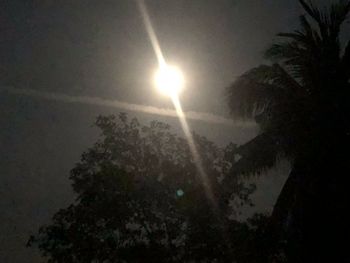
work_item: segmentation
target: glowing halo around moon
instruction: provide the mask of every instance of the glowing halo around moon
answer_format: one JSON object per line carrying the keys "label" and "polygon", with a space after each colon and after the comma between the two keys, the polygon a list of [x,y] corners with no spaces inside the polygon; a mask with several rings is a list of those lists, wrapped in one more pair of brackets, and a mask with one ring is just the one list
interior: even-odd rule
{"label": "glowing halo around moon", "polygon": [[177,97],[181,92],[184,88],[185,84],[185,81],[184,76],[182,72],[178,67],[167,64],[164,64],[159,67],[155,73],[154,78],[155,85],[160,93],[161,93],[172,98],[175,96]]}

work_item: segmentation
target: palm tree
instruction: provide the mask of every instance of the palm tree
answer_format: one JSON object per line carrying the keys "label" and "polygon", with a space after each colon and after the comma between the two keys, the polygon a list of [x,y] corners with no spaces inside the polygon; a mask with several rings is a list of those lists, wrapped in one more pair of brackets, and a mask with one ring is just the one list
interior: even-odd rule
{"label": "palm tree", "polygon": [[275,205],[268,232],[276,239],[285,243],[284,251],[290,262],[320,262],[328,257],[334,262],[350,262],[350,259],[340,239],[342,235],[349,239],[349,219],[346,215],[349,197],[347,184],[350,165],[348,152],[350,148],[350,41],[343,47],[340,37],[341,26],[345,22],[350,9],[350,1],[340,1],[321,11],[309,1],[298,0],[306,13],[300,16],[300,29],[289,33],[279,33],[281,41],[272,45],[264,54],[272,63],[255,67],[239,77],[227,90],[228,103],[234,118],[254,119],[260,127],[260,132],[254,139],[238,148],[237,152],[241,157],[233,168],[233,174],[257,174],[274,166],[278,159],[287,158],[291,163],[291,171]]}

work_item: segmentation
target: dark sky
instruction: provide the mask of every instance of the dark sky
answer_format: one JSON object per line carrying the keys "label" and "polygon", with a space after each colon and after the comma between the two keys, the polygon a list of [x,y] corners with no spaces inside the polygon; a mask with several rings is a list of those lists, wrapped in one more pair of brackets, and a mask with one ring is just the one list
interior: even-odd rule
{"label": "dark sky", "polygon": [[[2,1],[1,11],[1,72],[2,84],[8,84],[18,87],[28,87],[72,94],[80,94],[119,99],[124,101],[150,105],[166,106],[169,102],[151,90],[151,77],[157,63],[146,33],[135,0],[73,1],[25,0]],[[287,29],[295,20],[298,8],[295,0],[285,1],[263,0],[265,1],[211,0],[148,0],[147,3],[153,24],[166,58],[182,67],[188,84],[182,99],[185,109],[224,113],[226,109],[223,105],[223,89],[238,75],[261,60],[261,53],[271,41],[276,32]]]}
{"label": "dark sky", "polygon": [[[170,102],[152,89],[151,78],[157,62],[143,25],[137,6],[133,0],[65,0],[61,1],[39,0],[0,0],[0,86],[30,89],[74,95],[92,96],[158,107],[170,107]],[[47,222],[54,212],[70,203],[73,199],[68,179],[68,173],[83,150],[90,146],[96,138],[96,130],[90,127],[96,115],[115,112],[117,110],[87,105],[69,104],[9,94],[0,90],[0,255],[0,262],[39,262],[35,251],[24,248],[27,237],[42,224]],[[224,88],[246,70],[262,62],[262,51],[273,41],[275,33],[295,28],[300,8],[295,0],[147,0],[147,6],[164,54],[168,60],[180,66],[186,74],[187,88],[181,98],[185,110],[199,111],[225,115],[227,110],[224,100]],[[254,135],[254,130],[236,129],[195,122],[190,125],[197,131],[220,144],[230,141],[241,142]],[[270,205],[278,188],[283,180],[276,176],[260,184],[264,191],[259,191],[257,202]],[[159,117],[138,115],[143,120],[151,120]],[[176,119],[167,120],[176,126]]]}

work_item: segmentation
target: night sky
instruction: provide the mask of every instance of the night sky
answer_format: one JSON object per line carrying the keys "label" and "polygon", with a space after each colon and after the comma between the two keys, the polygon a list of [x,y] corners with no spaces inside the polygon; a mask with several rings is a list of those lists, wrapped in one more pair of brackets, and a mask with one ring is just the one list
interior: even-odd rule
{"label": "night sky", "polygon": [[[47,222],[56,211],[72,202],[73,196],[68,179],[69,171],[78,160],[81,153],[95,141],[98,131],[90,125],[98,114],[116,113],[119,109],[49,100],[13,94],[3,89],[32,89],[75,96],[90,96],[161,108],[171,108],[170,100],[159,95],[154,89],[151,81],[157,62],[135,1],[131,0],[58,1],[42,0],[0,0],[0,154],[0,262],[39,262],[36,250],[24,248],[28,236],[36,231],[39,226]],[[185,74],[187,86],[181,97],[184,111],[205,112],[226,117],[228,113],[223,91],[235,78],[246,70],[261,63],[263,50],[272,42],[276,33],[296,27],[297,17],[301,10],[296,0],[171,0],[148,0],[146,3],[163,52],[167,60],[180,66]],[[241,143],[257,134],[253,127],[230,127],[193,120],[190,124],[194,130],[223,146],[230,141]],[[270,208],[284,177],[275,175],[260,183],[261,191],[256,194],[256,201],[264,210]],[[130,116],[136,116],[144,122],[157,118],[170,123],[179,131],[177,119],[132,112]]]}

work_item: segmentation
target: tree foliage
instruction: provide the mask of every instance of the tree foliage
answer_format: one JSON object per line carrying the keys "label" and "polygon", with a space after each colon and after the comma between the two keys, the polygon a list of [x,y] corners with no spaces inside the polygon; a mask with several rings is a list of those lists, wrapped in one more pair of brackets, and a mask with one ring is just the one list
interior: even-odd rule
{"label": "tree foliage", "polygon": [[252,205],[249,196],[254,190],[253,185],[246,185],[237,178],[225,181],[226,176],[232,165],[232,161],[228,157],[234,148],[221,149],[205,138],[196,134],[193,135],[207,173],[215,200],[208,200],[201,178],[197,171],[186,140],[171,132],[170,127],[166,124],[154,121],[148,126],[141,125],[136,119],[129,120],[125,113],[118,116],[99,116],[95,124],[101,129],[101,136],[94,146],[82,155],[81,160],[71,171],[70,178],[77,197],[73,204],[55,214],[50,225],[42,227],[37,235],[30,238],[29,246],[37,246],[50,262],[60,263],[93,262],[231,262],[232,258],[252,260],[257,254],[247,253],[248,245],[254,243],[254,233],[258,231],[257,225],[264,222],[265,217],[255,217],[245,224],[232,218],[244,205]]}

